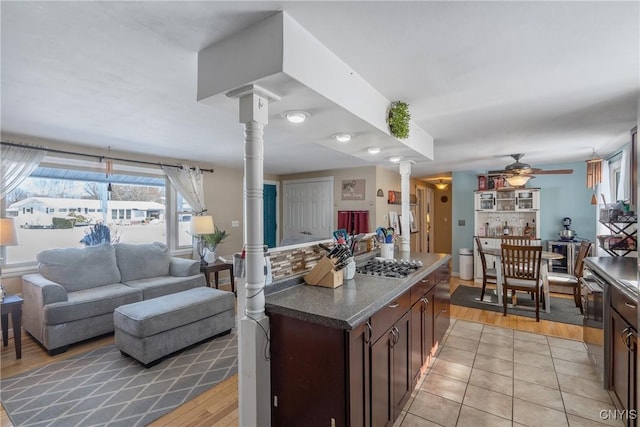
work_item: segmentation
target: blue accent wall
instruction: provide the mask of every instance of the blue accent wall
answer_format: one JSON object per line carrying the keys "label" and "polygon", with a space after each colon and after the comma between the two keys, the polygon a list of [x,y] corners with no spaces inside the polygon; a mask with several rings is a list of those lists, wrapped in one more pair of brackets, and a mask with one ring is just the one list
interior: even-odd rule
{"label": "blue accent wall", "polygon": [[[594,191],[586,188],[586,162],[575,162],[562,164],[544,165],[543,169],[547,170],[558,169],[574,169],[573,174],[565,175],[539,175],[534,179],[530,180],[527,187],[540,188],[540,234],[544,244],[549,240],[558,240],[560,231],[562,227],[561,220],[565,217],[570,217],[572,221],[572,228],[579,238],[595,241],[596,227],[596,212],[597,206],[591,205],[591,197]],[[466,172],[454,172],[452,184],[452,272],[459,274],[459,249],[464,248],[473,248],[474,224],[474,204],[473,193],[477,188],[477,176],[479,172],[470,171]],[[460,220],[466,221],[464,226],[458,225]]]}

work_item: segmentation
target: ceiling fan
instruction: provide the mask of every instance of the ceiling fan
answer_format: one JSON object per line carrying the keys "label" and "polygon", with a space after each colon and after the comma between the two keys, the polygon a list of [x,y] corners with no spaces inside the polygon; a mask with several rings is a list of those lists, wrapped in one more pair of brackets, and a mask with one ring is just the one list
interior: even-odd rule
{"label": "ceiling fan", "polygon": [[512,154],[511,157],[516,161],[508,165],[502,170],[489,171],[488,174],[492,176],[498,175],[501,176],[512,176],[523,175],[528,176],[548,174],[572,174],[574,169],[567,169],[545,170],[537,168],[533,168],[528,164],[519,161],[525,154]]}
{"label": "ceiling fan", "polygon": [[508,165],[502,170],[487,171],[489,176],[496,176],[503,177],[513,186],[523,186],[529,179],[533,178],[537,175],[566,174],[572,174],[574,169],[567,169],[545,170],[532,167],[528,164],[519,161],[525,154],[511,154],[511,157],[516,161]]}

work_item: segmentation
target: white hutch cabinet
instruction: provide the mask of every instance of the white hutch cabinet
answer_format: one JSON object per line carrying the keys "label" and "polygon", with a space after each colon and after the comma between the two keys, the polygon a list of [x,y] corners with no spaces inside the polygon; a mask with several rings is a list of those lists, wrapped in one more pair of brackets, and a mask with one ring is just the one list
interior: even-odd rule
{"label": "white hutch cabinet", "polygon": [[[475,208],[474,221],[474,237],[480,237],[483,247],[488,248],[500,248],[501,238],[505,233],[503,229],[508,228],[508,235],[515,236],[522,236],[529,232],[533,239],[537,239],[540,245],[540,189],[528,188],[520,189],[505,188],[497,190],[479,191],[474,192],[474,204]],[[474,275],[476,281],[482,281],[482,267],[477,249],[474,242]],[[486,256],[488,268],[495,268],[495,260],[493,256]]]}

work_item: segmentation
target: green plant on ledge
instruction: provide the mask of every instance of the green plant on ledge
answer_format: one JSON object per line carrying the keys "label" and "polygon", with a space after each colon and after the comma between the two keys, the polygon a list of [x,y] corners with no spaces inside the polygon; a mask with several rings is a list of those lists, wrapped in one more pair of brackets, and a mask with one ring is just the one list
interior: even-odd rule
{"label": "green plant on ledge", "polygon": [[215,225],[215,232],[211,234],[203,234],[201,237],[203,238],[205,246],[211,250],[215,251],[216,246],[224,241],[229,235],[225,230],[221,230]]}
{"label": "green plant on ledge", "polygon": [[409,134],[409,124],[411,116],[409,110],[409,106],[407,103],[400,101],[393,101],[391,105],[387,119],[391,134],[397,138],[402,139],[408,138]]}

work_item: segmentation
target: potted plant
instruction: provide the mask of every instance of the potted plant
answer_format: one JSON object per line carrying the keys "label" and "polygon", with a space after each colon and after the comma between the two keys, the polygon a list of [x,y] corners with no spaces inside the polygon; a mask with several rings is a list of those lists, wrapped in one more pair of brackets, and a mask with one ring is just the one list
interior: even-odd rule
{"label": "potted plant", "polygon": [[215,253],[217,245],[223,242],[229,235],[225,230],[220,230],[216,225],[214,233],[209,234],[205,234],[201,236],[208,251],[208,252],[205,256],[205,260],[208,262],[214,262],[217,258]]}
{"label": "potted plant", "polygon": [[409,124],[411,116],[409,110],[409,106],[407,103],[400,101],[395,101],[391,103],[387,120],[392,135],[400,139],[406,139],[409,135]]}

